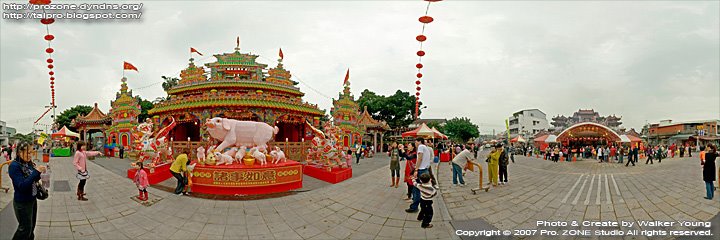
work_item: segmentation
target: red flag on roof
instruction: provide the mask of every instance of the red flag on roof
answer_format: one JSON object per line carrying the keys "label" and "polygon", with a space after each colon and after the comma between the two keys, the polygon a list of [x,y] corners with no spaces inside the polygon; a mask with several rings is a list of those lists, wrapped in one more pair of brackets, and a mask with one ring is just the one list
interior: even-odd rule
{"label": "red flag on roof", "polygon": [[349,68],[346,73],[345,79],[344,80],[344,84],[348,84],[349,80]]}
{"label": "red flag on roof", "polygon": [[279,50],[279,55],[280,59],[283,59],[284,57],[281,47]]}
{"label": "red flag on roof", "polygon": [[131,64],[127,62],[124,62],[123,67],[124,70],[133,70],[137,72],[139,70],[136,67]]}
{"label": "red flag on roof", "polygon": [[196,53],[200,55],[201,56],[202,56],[204,55],[195,49],[191,47],[190,50],[191,53]]}

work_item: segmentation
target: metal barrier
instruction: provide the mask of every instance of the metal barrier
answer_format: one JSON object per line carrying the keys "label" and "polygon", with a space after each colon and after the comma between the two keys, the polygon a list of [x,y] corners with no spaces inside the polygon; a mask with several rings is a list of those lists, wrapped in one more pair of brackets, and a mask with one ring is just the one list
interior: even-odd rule
{"label": "metal barrier", "polygon": [[[2,168],[6,165],[8,165],[13,161],[11,160],[12,161],[7,161],[0,164],[0,172],[2,172]],[[4,190],[6,193],[10,190],[8,189],[10,188],[2,187],[2,178],[0,175],[0,189]]]}
{"label": "metal barrier", "polygon": [[468,164],[471,164],[477,167],[478,168],[479,176],[479,187],[477,188],[471,189],[472,193],[475,194],[478,192],[478,191],[483,190],[486,192],[490,191],[489,190],[489,186],[485,187],[483,187],[483,169],[481,164],[473,162],[468,162]]}

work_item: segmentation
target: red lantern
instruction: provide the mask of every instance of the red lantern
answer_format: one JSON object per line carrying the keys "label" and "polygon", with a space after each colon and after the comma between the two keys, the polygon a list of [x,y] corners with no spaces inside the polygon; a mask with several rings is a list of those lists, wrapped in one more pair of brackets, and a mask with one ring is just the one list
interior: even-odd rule
{"label": "red lantern", "polygon": [[416,96],[418,96],[419,98],[420,93],[418,92],[416,92]]}
{"label": "red lantern", "polygon": [[421,84],[421,80],[420,82],[419,80],[415,82],[417,84],[415,85],[420,85]]}
{"label": "red lantern", "polygon": [[55,20],[53,18],[50,18],[46,19],[42,19],[39,21],[43,24],[48,25],[54,23]]}
{"label": "red lantern", "polygon": [[423,16],[419,18],[419,20],[420,22],[425,24],[430,23],[434,20],[432,17],[428,16]]}
{"label": "red lantern", "polygon": [[54,75],[54,73],[55,72],[51,71],[50,70],[49,75]]}
{"label": "red lantern", "polygon": [[52,84],[50,85],[54,85],[54,81],[49,82]]}
{"label": "red lantern", "polygon": [[54,66],[51,64],[49,64],[48,67],[50,69],[52,69]]}
{"label": "red lantern", "polygon": [[416,76],[418,77],[416,78],[422,78],[423,76],[423,74],[422,73],[418,73]]}
{"label": "red lantern", "polygon": [[49,47],[49,48],[46,49],[46,53],[53,53],[54,51],[54,49]]}
{"label": "red lantern", "polygon": [[420,56],[424,56],[425,54],[425,52],[421,50],[417,52],[417,55]]}
{"label": "red lantern", "polygon": [[45,35],[44,38],[45,40],[50,41],[54,40],[54,35],[48,34],[49,35]]}
{"label": "red lantern", "polygon": [[421,87],[417,86],[419,87],[416,87],[416,90],[419,91],[421,90]]}
{"label": "red lantern", "polygon": [[50,80],[53,81],[56,79],[54,77],[50,77]]}
{"label": "red lantern", "polygon": [[49,86],[52,87],[50,88],[54,90],[54,85]]}
{"label": "red lantern", "polygon": [[420,69],[423,68],[423,64],[419,63],[417,65],[416,63],[416,68]]}
{"label": "red lantern", "polygon": [[53,63],[53,59],[49,58],[47,59],[47,63]]}
{"label": "red lantern", "polygon": [[427,37],[424,35],[418,35],[416,38],[417,41],[423,42],[427,40]]}

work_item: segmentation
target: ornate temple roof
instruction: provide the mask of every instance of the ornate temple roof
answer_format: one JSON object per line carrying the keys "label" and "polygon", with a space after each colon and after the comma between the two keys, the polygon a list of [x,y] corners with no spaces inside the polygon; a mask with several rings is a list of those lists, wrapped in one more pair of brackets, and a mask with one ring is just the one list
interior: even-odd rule
{"label": "ornate temple roof", "polygon": [[304,93],[296,86],[297,82],[291,80],[291,73],[284,68],[281,57],[276,67],[268,70],[268,77],[263,72],[268,65],[256,62],[258,55],[240,53],[237,47],[234,52],[214,55],[217,61],[205,64],[211,70],[208,78],[205,70],[202,66],[196,66],[191,58],[187,68],[182,70],[178,84],[167,91],[168,99],[157,104],[148,114],[158,114],[167,112],[218,107],[243,108],[273,108],[297,112],[313,116],[321,116],[325,113],[315,105],[302,101]]}
{"label": "ornate temple roof", "polygon": [[100,110],[97,103],[95,103],[93,109],[87,114],[83,116],[79,116],[75,119],[73,121],[77,124],[100,124],[109,123],[111,122],[111,118]]}
{"label": "ornate temple roof", "polygon": [[130,124],[124,124],[129,126],[133,124],[138,122],[137,116],[141,113],[141,108],[139,104],[139,99],[132,96],[132,90],[128,91],[128,88],[126,82],[127,80],[124,76],[121,80],[122,82],[120,92],[116,93],[116,99],[111,102],[111,108],[108,115],[113,119],[113,127],[116,127],[116,125],[126,123]]}
{"label": "ornate temple roof", "polygon": [[359,119],[358,120],[358,125],[362,125],[370,129],[370,128],[377,129],[389,130],[391,129],[387,123],[383,121],[379,121],[372,118],[372,117],[367,110],[367,106],[365,106],[363,111],[360,115]]}
{"label": "ornate temple roof", "polygon": [[357,133],[361,133],[365,130],[362,125],[358,125],[359,111],[359,107],[350,91],[349,70],[347,71],[343,85],[344,87],[342,92],[338,94],[338,100],[333,99],[333,106],[331,109],[330,113],[333,117],[334,124],[344,130]]}

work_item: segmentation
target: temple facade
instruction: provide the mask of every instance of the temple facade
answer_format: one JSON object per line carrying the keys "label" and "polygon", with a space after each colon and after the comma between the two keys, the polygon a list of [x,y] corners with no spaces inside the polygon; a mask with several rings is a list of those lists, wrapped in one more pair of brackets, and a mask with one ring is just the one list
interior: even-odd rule
{"label": "temple facade", "polygon": [[124,76],[121,80],[122,81],[120,92],[116,93],[116,99],[111,102],[111,108],[109,112],[109,115],[112,120],[112,125],[107,130],[105,134],[107,137],[107,144],[111,144],[115,142],[127,148],[135,142],[132,132],[134,128],[138,125],[138,117],[141,112],[140,101],[139,97],[133,97],[132,90],[128,90],[126,82],[127,80]]}
{"label": "temple facade", "polygon": [[573,125],[580,123],[588,122],[600,124],[606,126],[614,131],[619,132],[625,131],[621,126],[621,118],[614,115],[606,116],[600,116],[600,114],[592,109],[586,110],[580,109],[571,116],[567,117],[563,115],[559,115],[552,118],[551,127],[550,131],[553,132],[558,133],[564,130]]}
{"label": "temple facade", "polygon": [[[93,109],[87,114],[83,116],[77,116],[77,118],[72,120],[71,126],[75,127],[80,134],[80,139],[87,142],[93,144],[97,148],[101,147],[105,143],[105,139],[107,139],[105,135],[106,130],[110,128],[112,121],[111,117],[102,112],[98,107],[98,103],[94,103]],[[92,139],[92,134],[97,132],[101,132],[103,136]]]}
{"label": "temple facade", "polygon": [[358,123],[359,117],[359,107],[350,91],[349,72],[347,72],[343,85],[344,87],[342,92],[338,94],[338,100],[333,99],[333,106],[330,112],[333,119],[333,124],[343,130],[339,140],[343,145],[345,147],[352,147],[356,144],[361,144],[362,138],[365,131]]}
{"label": "temple facade", "polygon": [[196,65],[192,57],[186,69],[182,70],[178,84],[167,90],[168,98],[157,104],[150,112],[158,128],[168,125],[171,117],[175,118],[177,125],[168,135],[176,141],[198,142],[210,138],[202,126],[208,118],[221,117],[243,120],[265,122],[280,129],[279,133],[275,135],[275,141],[301,142],[312,136],[311,130],[306,128],[305,121],[319,127],[319,118],[325,114],[317,106],[303,101],[304,93],[296,86],[298,82],[292,81],[290,72],[283,67],[281,56],[276,67],[269,69],[265,75],[266,64],[255,62],[259,56],[248,53],[241,53],[238,46],[234,52],[214,55],[216,62],[206,63],[205,67]]}

